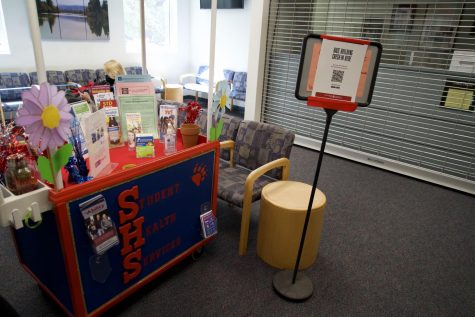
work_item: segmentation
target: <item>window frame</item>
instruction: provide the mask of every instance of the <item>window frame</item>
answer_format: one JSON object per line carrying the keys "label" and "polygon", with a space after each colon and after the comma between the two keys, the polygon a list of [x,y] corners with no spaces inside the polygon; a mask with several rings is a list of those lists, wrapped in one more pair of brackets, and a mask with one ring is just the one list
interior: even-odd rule
{"label": "window frame", "polygon": [[[177,0],[167,0],[169,3],[169,21],[168,30],[169,36],[168,43],[162,45],[153,43],[147,40],[147,35],[146,38],[146,45],[153,45],[157,47],[161,50],[170,51],[175,51],[177,47],[177,31],[178,27],[177,10]],[[140,53],[140,45],[136,45],[134,41],[128,41],[127,38],[124,42],[126,54],[133,54]],[[130,1],[137,1],[135,0],[123,0],[123,14],[125,20],[125,2]],[[145,32],[147,33],[147,20],[146,18]],[[124,25],[124,34],[125,32],[125,22]]]}
{"label": "window frame", "polygon": [[2,1],[0,0],[0,54],[2,54],[7,55],[11,53],[9,44],[8,35],[6,27],[5,17],[3,12],[3,8]]}

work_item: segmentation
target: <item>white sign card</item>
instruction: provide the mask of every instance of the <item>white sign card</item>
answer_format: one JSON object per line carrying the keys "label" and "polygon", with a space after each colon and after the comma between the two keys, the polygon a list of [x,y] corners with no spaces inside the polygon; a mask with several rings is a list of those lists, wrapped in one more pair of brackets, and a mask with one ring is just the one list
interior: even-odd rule
{"label": "white sign card", "polygon": [[[76,117],[80,125],[81,131],[82,129],[82,134],[85,135],[85,126],[84,119],[88,117],[92,112],[91,113],[90,105],[85,101],[78,101],[80,102],[71,103],[70,105],[75,117]],[[84,153],[87,153],[87,147],[85,150],[84,146],[85,147],[83,144],[83,149]]]}
{"label": "white sign card", "polygon": [[350,101],[355,103],[355,98],[368,45],[364,45],[324,39],[321,47],[319,59],[312,92],[313,96]]}
{"label": "white sign card", "polygon": [[107,133],[106,120],[106,116],[103,110],[99,110],[89,115],[84,121],[86,143],[89,154],[89,166],[90,170],[89,175],[95,177],[99,175],[104,168],[108,167],[110,163],[109,144],[109,139]]}
{"label": "white sign card", "polygon": [[102,93],[97,93],[93,95],[96,106],[99,107],[101,101],[106,100],[113,100],[114,98],[114,96],[112,92],[100,92]]}
{"label": "white sign card", "polygon": [[454,71],[470,73],[475,74],[475,51],[469,51],[455,50],[453,54],[450,66],[449,71]]}
{"label": "white sign card", "polygon": [[86,101],[80,101],[78,102],[72,103],[70,104],[71,108],[72,109],[75,116],[80,120],[86,116],[87,116],[92,113],[89,105]]}

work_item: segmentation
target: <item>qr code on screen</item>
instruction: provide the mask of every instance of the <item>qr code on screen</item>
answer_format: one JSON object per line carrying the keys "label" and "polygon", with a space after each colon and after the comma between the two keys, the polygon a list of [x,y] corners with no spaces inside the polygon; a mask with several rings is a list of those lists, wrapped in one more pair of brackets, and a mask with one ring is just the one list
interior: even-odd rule
{"label": "qr code on screen", "polygon": [[333,70],[331,81],[331,82],[342,83],[342,82],[344,75],[344,71],[340,70]]}

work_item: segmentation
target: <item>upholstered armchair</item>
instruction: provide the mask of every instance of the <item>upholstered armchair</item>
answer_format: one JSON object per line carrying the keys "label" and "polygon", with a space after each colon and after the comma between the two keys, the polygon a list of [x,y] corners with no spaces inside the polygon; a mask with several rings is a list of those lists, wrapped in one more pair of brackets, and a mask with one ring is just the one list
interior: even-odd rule
{"label": "upholstered armchair", "polygon": [[2,116],[2,120],[14,120],[16,112],[22,104],[21,96],[23,92],[28,90],[31,88],[30,84],[30,80],[28,74],[24,73],[12,72],[4,72],[0,74],[0,102],[1,109],[0,115]]}
{"label": "upholstered armchair", "polygon": [[224,79],[227,80],[230,85],[232,85],[234,79],[235,71],[227,69],[223,69],[223,71]]}
{"label": "upholstered armchair", "polygon": [[238,101],[243,107],[245,102],[247,89],[247,72],[235,72],[233,78],[233,83],[231,92],[230,96],[231,100],[231,107]]}
{"label": "upholstered armchair", "polygon": [[[61,71],[46,71],[46,74],[48,83],[55,85],[59,88],[57,89],[63,89],[64,91],[67,82],[64,73]],[[39,84],[38,79],[37,72],[30,72],[29,75],[31,80],[31,84]]]}
{"label": "upholstered armchair", "polygon": [[209,82],[208,78],[209,74],[209,69],[207,65],[199,66],[197,74],[184,74],[179,77],[179,84],[183,85],[184,89],[191,90],[195,92],[195,100],[198,100],[198,96],[199,92],[204,93],[208,93],[209,86]]}
{"label": "upholstered armchair", "polygon": [[1,89],[0,93],[1,99],[4,103],[8,102],[21,101],[22,92],[26,91],[30,89],[30,80],[27,74],[25,73],[10,72],[10,73],[6,72],[4,73],[0,73],[0,89]]}
{"label": "upholstered armchair", "polygon": [[130,67],[125,67],[124,69],[126,73],[126,74],[131,75],[141,75],[143,74],[143,70],[141,66],[128,66]]}
{"label": "upholstered armchair", "polygon": [[75,69],[71,70],[67,70],[63,72],[68,82],[71,82],[76,83],[80,85],[86,85],[90,82],[94,82],[96,78],[96,71],[92,69]]}
{"label": "upholstered armchair", "polygon": [[265,185],[279,179],[288,180],[290,162],[289,158],[295,135],[289,130],[269,124],[251,121],[242,121],[239,125],[235,141],[229,140],[221,142],[221,148],[230,150],[228,161],[221,161],[218,186],[218,197],[234,205],[242,208],[241,229],[240,233],[239,254],[244,255],[247,249],[250,215],[252,202],[259,200],[261,196],[261,191]]}
{"label": "upholstered armchair", "polygon": [[96,76],[96,83],[104,83],[106,81],[106,77],[104,69],[97,69],[95,70]]}

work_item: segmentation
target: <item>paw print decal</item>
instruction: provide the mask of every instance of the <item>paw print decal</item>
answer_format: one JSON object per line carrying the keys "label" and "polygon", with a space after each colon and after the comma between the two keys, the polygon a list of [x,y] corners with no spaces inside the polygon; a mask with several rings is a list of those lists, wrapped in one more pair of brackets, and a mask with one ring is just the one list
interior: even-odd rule
{"label": "paw print decal", "polygon": [[202,164],[200,165],[196,164],[193,170],[192,182],[197,186],[201,186],[200,185],[204,180],[206,176],[206,165]]}

